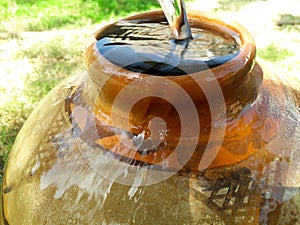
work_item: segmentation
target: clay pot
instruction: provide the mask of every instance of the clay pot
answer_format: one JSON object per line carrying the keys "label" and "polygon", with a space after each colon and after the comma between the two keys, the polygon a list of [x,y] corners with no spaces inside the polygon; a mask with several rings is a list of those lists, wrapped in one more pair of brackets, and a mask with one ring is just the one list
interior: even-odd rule
{"label": "clay pot", "polygon": [[[263,68],[255,60],[255,43],[249,32],[236,23],[226,22],[209,14],[193,11],[188,14],[191,26],[209,30],[215,33],[240,42],[240,53],[231,60],[217,67],[185,75],[161,77],[133,72],[120,68],[101,55],[93,43],[87,48],[85,60],[86,70],[74,75],[51,91],[35,110],[22,129],[10,154],[3,181],[1,224],[211,224],[284,224],[300,222],[299,208],[300,165],[298,165],[300,132],[300,96],[299,87],[281,79]],[[126,18],[127,20],[146,19],[163,20],[163,12],[149,12]],[[96,41],[111,24],[95,33]]]}

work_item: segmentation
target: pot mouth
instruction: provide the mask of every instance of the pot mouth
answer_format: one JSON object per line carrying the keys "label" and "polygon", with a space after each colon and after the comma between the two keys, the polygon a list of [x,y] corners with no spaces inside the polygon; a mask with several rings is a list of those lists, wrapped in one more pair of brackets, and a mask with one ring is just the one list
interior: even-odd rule
{"label": "pot mouth", "polygon": [[147,19],[132,20],[128,19],[122,20],[112,25],[97,36],[96,47],[100,54],[114,64],[124,69],[135,72],[158,76],[178,76],[198,72],[216,67],[227,62],[236,56],[240,50],[240,40],[238,35],[231,36],[218,31],[211,31],[214,29],[203,27],[191,27],[193,38],[179,41],[174,39],[171,33],[170,27],[165,18],[157,19],[153,20],[151,18]]}
{"label": "pot mouth", "polygon": [[[234,44],[234,50],[226,54],[199,60],[187,58],[186,60],[182,60],[178,67],[178,54],[168,54],[168,63],[165,63],[165,57],[159,57],[151,61],[144,57],[145,54],[134,50],[124,42],[119,41],[122,37],[113,41],[109,40],[110,32],[115,31],[120,24],[126,26],[134,24],[138,26],[142,23],[160,23],[168,27],[163,11],[154,11],[128,17],[118,22],[106,26],[96,32],[94,43],[87,48],[86,63],[86,68],[94,73],[93,80],[97,81],[97,71],[104,66],[106,68],[110,67],[110,71],[117,71],[118,76],[124,74],[126,78],[136,77],[159,76],[168,76],[169,79],[184,79],[188,76],[196,76],[192,78],[198,78],[213,74],[213,76],[219,80],[223,80],[232,77],[232,74],[240,73],[247,74],[251,69],[254,62],[256,49],[254,39],[248,31],[236,22],[228,21],[222,21],[222,19],[207,13],[196,11],[189,11],[188,14],[190,24],[192,28],[201,29],[209,33],[228,40]],[[186,45],[186,41],[180,43],[168,40],[170,45],[177,46],[182,49]],[[153,58],[153,54],[147,53],[150,59]],[[127,38],[126,35],[122,38]]]}

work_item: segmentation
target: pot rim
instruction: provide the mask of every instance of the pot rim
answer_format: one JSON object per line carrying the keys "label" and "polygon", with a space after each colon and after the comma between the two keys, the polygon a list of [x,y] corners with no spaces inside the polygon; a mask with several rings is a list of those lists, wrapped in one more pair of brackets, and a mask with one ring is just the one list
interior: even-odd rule
{"label": "pot rim", "polygon": [[[246,75],[251,71],[255,61],[256,49],[256,45],[253,37],[248,30],[238,23],[232,20],[225,19],[211,13],[192,10],[188,12],[188,16],[191,27],[208,27],[212,30],[227,35],[236,40],[240,40],[240,52],[235,57],[219,66],[209,69],[189,74],[174,76],[170,75],[165,78],[178,82],[182,82],[184,83],[187,77],[191,76],[195,79],[207,79],[208,75],[211,79],[213,74],[220,84],[224,82],[229,83],[235,82],[237,79],[241,82]],[[148,77],[152,77],[156,75],[138,73],[121,68],[102,56],[95,46],[97,39],[102,32],[118,22],[114,22],[103,27],[94,33],[95,42],[88,47],[86,52],[85,65],[87,70],[92,72],[93,80],[97,83],[97,75],[104,65],[111,68],[109,76],[114,77],[113,71],[118,71],[125,74],[124,79],[127,81],[133,80],[137,78]],[[130,16],[121,20],[133,20],[149,18],[157,18],[159,21],[165,17],[163,11],[151,11]],[[107,73],[106,69],[105,73]]]}

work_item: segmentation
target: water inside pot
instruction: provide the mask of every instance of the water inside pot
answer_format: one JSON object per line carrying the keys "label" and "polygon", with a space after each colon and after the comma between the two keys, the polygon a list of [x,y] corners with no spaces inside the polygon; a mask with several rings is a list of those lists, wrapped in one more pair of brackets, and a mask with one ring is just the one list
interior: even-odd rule
{"label": "water inside pot", "polygon": [[236,56],[240,50],[240,40],[215,31],[204,28],[192,28],[193,40],[175,40],[173,37],[167,21],[164,19],[160,21],[150,20],[124,20],[117,23],[108,28],[97,37],[97,49],[104,57],[122,68],[136,72],[161,76],[175,76],[193,73],[213,68],[223,64]]}

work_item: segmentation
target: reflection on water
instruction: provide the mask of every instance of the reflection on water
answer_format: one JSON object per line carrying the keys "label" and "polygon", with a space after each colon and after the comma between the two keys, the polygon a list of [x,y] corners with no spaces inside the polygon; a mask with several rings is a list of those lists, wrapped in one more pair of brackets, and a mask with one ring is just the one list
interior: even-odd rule
{"label": "reflection on water", "polygon": [[160,21],[130,20],[128,21],[121,21],[106,29],[102,34],[97,37],[97,49],[103,56],[115,64],[121,67],[131,71],[160,76],[166,76],[171,75],[173,76],[194,73],[221,65],[235,57],[240,51],[240,40],[238,36],[234,38],[223,35],[204,28],[192,28],[193,40],[180,42],[174,41],[170,33],[168,26],[164,20]]}

